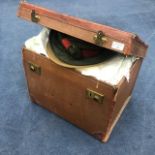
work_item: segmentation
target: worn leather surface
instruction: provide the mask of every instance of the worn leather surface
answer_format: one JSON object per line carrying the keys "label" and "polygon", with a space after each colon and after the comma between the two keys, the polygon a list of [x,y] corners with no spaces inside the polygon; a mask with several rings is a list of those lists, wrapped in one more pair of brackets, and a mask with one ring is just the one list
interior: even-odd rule
{"label": "worn leather surface", "polygon": [[[76,16],[83,16],[83,18],[90,18],[90,14],[94,21],[101,21],[110,25],[120,27],[124,29],[138,33],[150,46],[146,59],[145,59],[134,90],[132,99],[130,103],[113,132],[110,141],[106,144],[102,144],[84,132],[36,105],[30,103],[23,71],[22,67],[21,52],[21,46],[26,39],[36,34],[40,31],[40,27],[32,23],[28,23],[17,18],[15,13],[17,8],[18,1],[5,0],[0,2],[0,68],[0,154],[5,155],[32,155],[36,154],[40,155],[45,154],[54,154],[59,155],[78,154],[89,155],[93,154],[102,155],[102,154],[109,155],[132,155],[144,155],[153,154],[155,150],[154,146],[155,142],[154,132],[155,124],[154,122],[155,118],[155,87],[154,89],[155,79],[153,74],[155,70],[154,52],[155,48],[154,39],[155,41],[155,4],[154,0],[133,0],[129,1],[125,0],[117,0],[117,5],[115,0],[111,0],[107,1],[103,0],[104,6],[96,5],[96,13],[89,14],[92,7],[87,7],[87,1],[78,0],[74,2],[75,6],[71,8],[73,1],[68,0],[64,1],[59,0],[47,1],[36,0],[44,5],[52,5],[58,10],[62,9],[63,13],[67,9]],[[86,15],[79,11],[79,6],[88,12]],[[91,0],[88,3],[98,3]],[[86,4],[81,6],[80,3]]]}

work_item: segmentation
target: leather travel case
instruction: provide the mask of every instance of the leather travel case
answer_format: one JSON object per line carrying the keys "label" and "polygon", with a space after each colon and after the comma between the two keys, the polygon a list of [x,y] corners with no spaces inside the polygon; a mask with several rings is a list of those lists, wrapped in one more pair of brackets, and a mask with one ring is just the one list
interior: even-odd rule
{"label": "leather travel case", "polygon": [[147,46],[137,35],[104,25],[85,20],[60,13],[35,5],[22,1],[19,6],[17,15],[21,18],[66,34],[101,47],[107,49],[107,52],[114,51],[126,56],[133,56],[137,58],[130,70],[130,77],[129,82],[124,76],[117,85],[111,85],[88,76],[83,75],[73,69],[66,68],[52,62],[49,58],[39,54],[24,47],[22,51],[23,55],[23,63],[30,97],[33,103],[35,103],[47,109],[84,130],[98,139],[103,142],[107,141],[113,129],[125,107],[129,103],[136,80],[143,60],[146,54]]}

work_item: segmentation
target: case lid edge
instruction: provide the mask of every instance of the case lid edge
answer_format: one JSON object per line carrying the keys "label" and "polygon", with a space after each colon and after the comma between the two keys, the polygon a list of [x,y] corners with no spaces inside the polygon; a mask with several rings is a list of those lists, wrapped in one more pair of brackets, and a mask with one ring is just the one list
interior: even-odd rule
{"label": "case lid edge", "polygon": [[[140,57],[145,57],[146,51],[148,47],[138,36],[132,33],[119,30],[120,29],[113,28],[109,26],[99,24],[89,21],[82,19],[81,19],[64,14],[42,8],[43,7],[38,6],[25,2],[20,2],[19,8],[17,14],[17,16],[23,19],[31,21],[30,15],[32,10],[35,10],[41,17],[43,16],[47,18],[49,18],[57,22],[59,22],[59,26],[61,24],[66,24],[70,26],[76,30],[78,30],[83,33],[83,34],[81,35],[76,33],[72,31],[72,33],[64,29],[66,28],[61,28],[60,31],[86,41],[94,44],[93,37],[99,30],[104,32],[105,35],[111,43],[109,45],[108,43],[102,46],[103,47],[107,48],[126,55],[134,55]],[[59,28],[57,28],[53,26],[52,27],[49,21],[47,25],[43,20],[37,23],[53,29],[59,30]],[[118,49],[112,49],[114,43],[117,43]],[[86,39],[86,36],[82,37],[82,35],[85,34],[89,35]],[[124,47],[121,47],[123,45],[124,43]],[[120,49],[119,50],[119,46],[120,44]]]}

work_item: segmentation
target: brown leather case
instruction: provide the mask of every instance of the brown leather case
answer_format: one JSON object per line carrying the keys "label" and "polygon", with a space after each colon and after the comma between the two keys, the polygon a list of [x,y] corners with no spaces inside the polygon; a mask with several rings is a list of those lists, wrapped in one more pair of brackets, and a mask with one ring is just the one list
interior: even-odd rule
{"label": "brown leather case", "polygon": [[[94,136],[103,142],[107,141],[112,131],[112,130],[130,99],[133,88],[141,65],[147,49],[147,45],[134,34],[115,29],[111,27],[76,18],[62,14],[25,2],[21,2],[18,11],[18,16],[22,18],[50,28],[70,35],[93,44],[127,55],[133,55],[140,58],[132,65],[129,82],[124,78],[120,81],[118,85],[114,86],[108,84],[97,80],[91,77],[87,77],[74,70],[57,65],[48,58],[29,50],[24,47],[23,50],[23,61],[30,97],[32,101],[53,112],[67,120]],[[123,49],[113,48],[114,41],[124,45]],[[98,32],[103,32],[101,37]]]}

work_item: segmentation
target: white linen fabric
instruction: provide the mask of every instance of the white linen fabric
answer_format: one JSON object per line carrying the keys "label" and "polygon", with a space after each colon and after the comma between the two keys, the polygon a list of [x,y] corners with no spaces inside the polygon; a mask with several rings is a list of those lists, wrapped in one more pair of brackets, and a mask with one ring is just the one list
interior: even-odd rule
{"label": "white linen fabric", "polygon": [[25,46],[26,48],[35,52],[39,54],[45,54],[43,55],[48,56],[46,50],[46,46],[48,42],[49,38],[48,40],[49,36],[49,31],[50,33],[49,29],[45,28],[43,28],[41,32],[36,36],[33,37],[29,39],[25,42]]}
{"label": "white linen fabric", "polygon": [[[107,60],[102,63],[96,65],[92,67],[87,67],[75,69],[78,71],[82,74],[86,76],[90,76],[95,78],[100,81],[105,82],[111,85],[117,85],[123,77],[127,77],[126,78],[129,82],[130,76],[130,68],[137,58],[136,58],[133,56],[127,57],[123,55],[119,54]],[[48,57],[46,50],[46,46],[48,42],[49,34],[49,32],[50,30],[46,28],[43,28],[41,32],[36,36],[29,39],[25,42],[25,47],[28,49],[38,53],[46,55]]]}
{"label": "white linen fabric", "polygon": [[96,65],[92,67],[82,68],[83,69],[78,69],[83,75],[95,77],[97,80],[105,82],[112,85],[117,85],[123,77],[124,75],[129,82],[130,76],[130,69],[133,63],[136,59],[137,58],[131,57],[127,57],[120,55],[116,55],[118,56],[113,57],[110,59],[106,61],[101,64]]}

